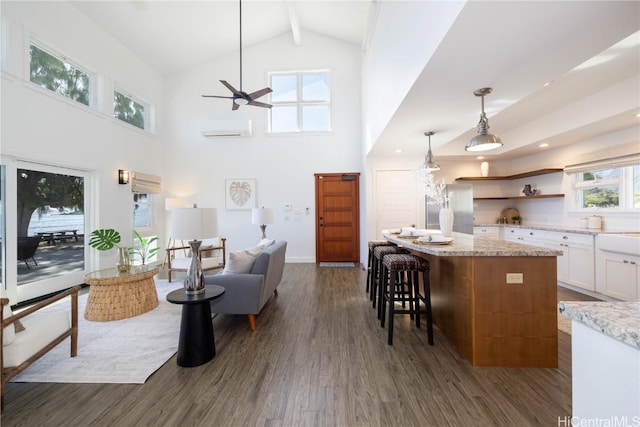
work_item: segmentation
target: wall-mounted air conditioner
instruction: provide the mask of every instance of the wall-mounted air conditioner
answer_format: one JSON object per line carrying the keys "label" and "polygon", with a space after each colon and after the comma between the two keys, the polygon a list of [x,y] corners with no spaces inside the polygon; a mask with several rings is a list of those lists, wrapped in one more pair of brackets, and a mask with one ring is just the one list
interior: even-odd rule
{"label": "wall-mounted air conditioner", "polygon": [[207,124],[207,129],[202,131],[203,136],[208,137],[247,137],[252,135],[252,125],[251,120],[245,119],[238,119],[234,120],[216,120]]}

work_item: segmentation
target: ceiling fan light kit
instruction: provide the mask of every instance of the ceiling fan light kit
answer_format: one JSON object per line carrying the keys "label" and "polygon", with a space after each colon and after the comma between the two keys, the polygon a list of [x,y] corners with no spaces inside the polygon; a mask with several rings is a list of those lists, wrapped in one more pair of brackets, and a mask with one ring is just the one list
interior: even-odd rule
{"label": "ceiling fan light kit", "polygon": [[232,96],[202,95],[202,97],[232,99],[232,111],[238,110],[239,106],[244,105],[251,105],[266,108],[272,108],[270,104],[257,101],[257,99],[267,94],[272,92],[272,88],[267,87],[257,91],[250,93],[243,91],[242,78],[243,61],[242,54],[242,0],[239,0],[239,45],[240,61],[239,65],[240,83],[239,91],[225,80],[219,80],[223,85],[232,92]]}
{"label": "ceiling fan light kit", "polygon": [[476,152],[489,150],[498,148],[503,145],[500,138],[496,135],[488,133],[489,125],[484,109],[484,96],[489,94],[492,92],[492,88],[482,88],[475,91],[473,95],[481,97],[481,108],[482,110],[479,122],[477,126],[477,135],[470,140],[465,147],[465,151]]}
{"label": "ceiling fan light kit", "polygon": [[431,172],[440,170],[440,166],[436,163],[433,160],[430,137],[436,133],[434,131],[430,131],[423,134],[428,137],[429,142],[427,155],[425,157],[425,162],[422,166],[422,169],[427,172]]}

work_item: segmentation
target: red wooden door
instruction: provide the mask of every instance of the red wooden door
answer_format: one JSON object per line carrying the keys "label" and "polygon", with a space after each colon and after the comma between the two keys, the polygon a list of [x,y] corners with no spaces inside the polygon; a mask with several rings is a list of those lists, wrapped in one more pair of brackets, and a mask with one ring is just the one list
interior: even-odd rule
{"label": "red wooden door", "polygon": [[315,174],[316,204],[316,262],[359,262],[359,177],[359,173],[332,173],[330,174]]}

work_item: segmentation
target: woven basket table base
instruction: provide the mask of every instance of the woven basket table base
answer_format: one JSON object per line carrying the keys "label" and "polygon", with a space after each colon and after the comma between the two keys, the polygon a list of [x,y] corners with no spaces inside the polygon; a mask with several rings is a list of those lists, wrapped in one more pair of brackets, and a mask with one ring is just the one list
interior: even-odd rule
{"label": "woven basket table base", "polygon": [[133,268],[131,272],[109,277],[98,278],[87,275],[85,281],[90,287],[87,303],[84,316],[86,320],[103,322],[133,317],[149,311],[157,307],[159,303],[153,276],[159,272],[157,268],[137,274]]}

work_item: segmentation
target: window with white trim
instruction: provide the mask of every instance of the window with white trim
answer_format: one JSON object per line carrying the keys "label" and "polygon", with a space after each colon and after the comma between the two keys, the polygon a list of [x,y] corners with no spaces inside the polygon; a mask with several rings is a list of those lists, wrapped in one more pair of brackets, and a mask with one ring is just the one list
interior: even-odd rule
{"label": "window with white trim", "polygon": [[125,93],[121,90],[114,90],[114,104],[113,113],[115,118],[139,128],[143,130],[149,130],[149,114],[150,108],[149,104],[131,95]]}
{"label": "window with white trim", "polygon": [[306,71],[302,72],[275,72],[269,74],[270,86],[273,91],[270,96],[270,102],[273,106],[270,110],[270,121],[269,132],[276,133],[325,132],[331,130],[330,88],[328,71]]}
{"label": "window with white trim", "polygon": [[152,195],[143,193],[133,193],[133,222],[134,228],[144,228],[151,227],[152,223],[151,221],[152,207]]}
{"label": "window with white trim", "polygon": [[611,210],[619,210],[626,211],[640,209],[640,165],[634,165],[616,168],[587,170],[576,173],[575,184],[574,186],[578,210],[587,210],[595,208]]}
{"label": "window with white trim", "polygon": [[92,74],[73,63],[63,56],[42,47],[31,42],[29,47],[30,57],[29,63],[30,67],[30,81],[39,86],[80,103],[89,106],[91,105],[91,92],[94,78]]}

